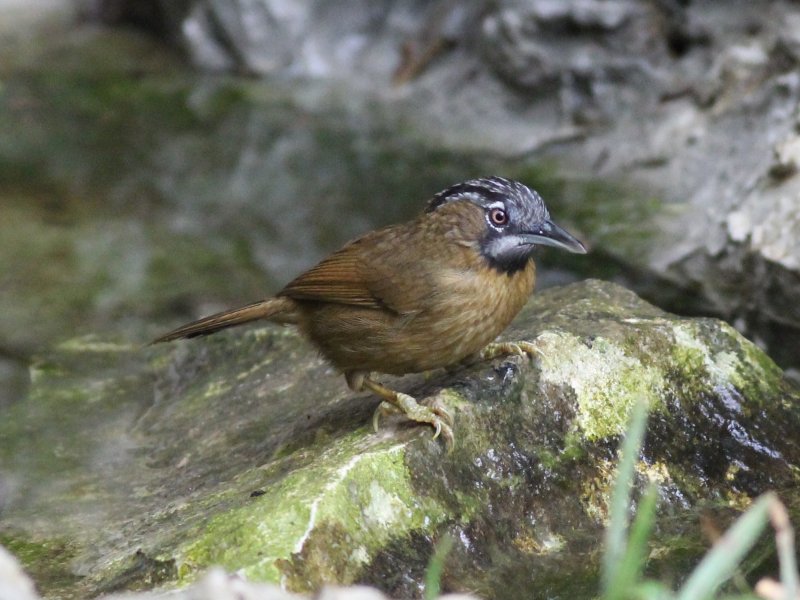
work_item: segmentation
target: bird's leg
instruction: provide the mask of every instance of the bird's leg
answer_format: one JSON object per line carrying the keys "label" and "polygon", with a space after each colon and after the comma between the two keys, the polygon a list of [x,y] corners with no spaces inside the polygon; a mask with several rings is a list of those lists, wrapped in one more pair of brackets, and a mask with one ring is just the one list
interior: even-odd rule
{"label": "bird's leg", "polygon": [[488,360],[499,357],[511,355],[522,356],[530,358],[541,355],[541,352],[533,343],[525,341],[518,341],[516,342],[497,342],[488,344],[480,353],[480,358],[484,360]]}
{"label": "bird's leg", "polygon": [[349,372],[345,374],[349,387],[355,391],[361,391],[368,389],[380,397],[383,401],[376,410],[373,419],[373,426],[377,432],[381,417],[396,413],[401,413],[414,422],[430,424],[435,430],[433,438],[435,439],[441,435],[448,447],[452,447],[454,440],[452,429],[452,416],[443,406],[436,402],[430,407],[419,404],[412,396],[392,390],[373,380],[366,374],[362,372]]}

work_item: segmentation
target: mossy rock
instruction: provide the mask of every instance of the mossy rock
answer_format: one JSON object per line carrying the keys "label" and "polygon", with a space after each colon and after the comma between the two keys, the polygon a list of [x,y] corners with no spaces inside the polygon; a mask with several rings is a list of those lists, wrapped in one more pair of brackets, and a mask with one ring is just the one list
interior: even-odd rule
{"label": "mossy rock", "polygon": [[723,527],[756,495],[771,488],[791,501],[800,477],[798,393],[769,358],[725,323],[709,319],[685,319],[664,313],[614,284],[590,281],[536,294],[504,338],[532,340],[539,350],[537,360],[499,359],[452,373],[411,376],[391,382],[417,398],[439,393],[455,414],[455,446],[449,454],[429,429],[392,419],[375,435],[370,425],[377,398],[349,393],[342,379],[292,330],[269,325],[223,333],[206,339],[148,348],[83,338],[62,345],[41,358],[33,372],[30,396],[12,408],[0,424],[0,456],[4,465],[1,542],[17,552],[45,593],[67,597],[189,583],[214,564],[257,581],[278,582],[295,591],[312,590],[326,582],[374,584],[394,596],[419,597],[425,569],[436,542],[447,534],[456,541],[444,571],[443,589],[474,591],[487,598],[519,598],[536,589],[542,596],[587,597],[596,594],[599,552],[619,440],[634,402],[647,397],[651,410],[648,435],[638,468],[640,486],[653,479],[660,484],[659,526],[650,568],[655,576],[679,577],[707,546],[696,523],[701,513]]}

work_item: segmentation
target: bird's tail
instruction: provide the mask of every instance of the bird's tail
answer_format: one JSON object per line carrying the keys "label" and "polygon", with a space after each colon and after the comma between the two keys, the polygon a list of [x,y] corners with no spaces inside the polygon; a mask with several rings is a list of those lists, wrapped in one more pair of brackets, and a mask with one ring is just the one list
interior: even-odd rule
{"label": "bird's tail", "polygon": [[189,323],[167,333],[153,340],[152,344],[184,338],[189,338],[207,335],[229,327],[235,326],[262,319],[266,319],[282,323],[296,323],[296,303],[288,297],[275,297],[250,304],[239,308],[221,312]]}

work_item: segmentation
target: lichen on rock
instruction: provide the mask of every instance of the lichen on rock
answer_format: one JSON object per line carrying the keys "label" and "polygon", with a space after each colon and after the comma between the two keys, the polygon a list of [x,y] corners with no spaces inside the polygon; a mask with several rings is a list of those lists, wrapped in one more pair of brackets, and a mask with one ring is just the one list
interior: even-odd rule
{"label": "lichen on rock", "polygon": [[798,395],[767,356],[728,325],[712,319],[685,319],[660,311],[619,286],[594,280],[536,293],[504,338],[531,340],[540,352],[532,363],[516,357],[481,363],[453,372],[400,378],[393,384],[419,398],[435,394],[455,412],[456,443],[451,453],[425,428],[390,419],[376,435],[368,424],[378,399],[348,392],[339,377],[292,330],[269,326],[229,332],[197,341],[145,349],[86,338],[63,344],[42,357],[28,400],[15,406],[0,426],[2,460],[12,482],[3,514],[2,541],[13,549],[58,543],[70,553],[31,552],[20,556],[46,593],[84,594],[189,584],[215,564],[255,581],[280,583],[292,591],[311,591],[325,584],[371,583],[393,596],[419,597],[426,566],[437,541],[446,534],[456,541],[444,572],[444,590],[469,590],[495,598],[517,598],[533,585],[545,595],[596,594],[597,560],[618,444],[634,401],[645,396],[652,404],[647,439],[638,464],[639,486],[653,479],[662,490],[654,572],[703,552],[704,541],[675,527],[701,510],[718,512],[724,522],[765,489],[797,489],[800,452],[792,434],[800,424]]}

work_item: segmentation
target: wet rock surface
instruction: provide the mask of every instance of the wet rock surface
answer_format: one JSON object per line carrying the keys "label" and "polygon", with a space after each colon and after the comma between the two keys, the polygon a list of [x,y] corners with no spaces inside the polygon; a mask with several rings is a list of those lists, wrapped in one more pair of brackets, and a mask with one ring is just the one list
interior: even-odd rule
{"label": "wet rock surface", "polygon": [[638,468],[640,487],[654,479],[660,486],[660,519],[650,569],[667,576],[702,554],[708,544],[695,524],[701,513],[723,526],[756,495],[770,488],[791,499],[800,462],[798,393],[766,355],[720,320],[680,318],[664,313],[614,284],[589,281],[537,293],[504,338],[533,340],[542,355],[532,363],[509,357],[455,372],[405,377],[394,382],[404,391],[423,397],[438,393],[456,415],[456,445],[449,454],[427,429],[392,420],[376,435],[369,425],[377,399],[348,392],[343,382],[292,330],[269,326],[232,331],[192,342],[147,348],[86,337],[63,343],[37,360],[28,397],[10,408],[0,424],[0,459],[3,465],[0,542],[19,558],[46,595],[77,596],[191,583],[214,564],[255,581],[279,582],[295,593],[312,590],[325,583],[368,583],[395,597],[420,597],[425,568],[437,541],[450,534],[456,542],[444,568],[443,589],[496,598],[516,598],[533,586],[544,595],[586,597],[596,593],[599,550],[618,443],[632,405],[643,396],[651,405],[650,427]]}

